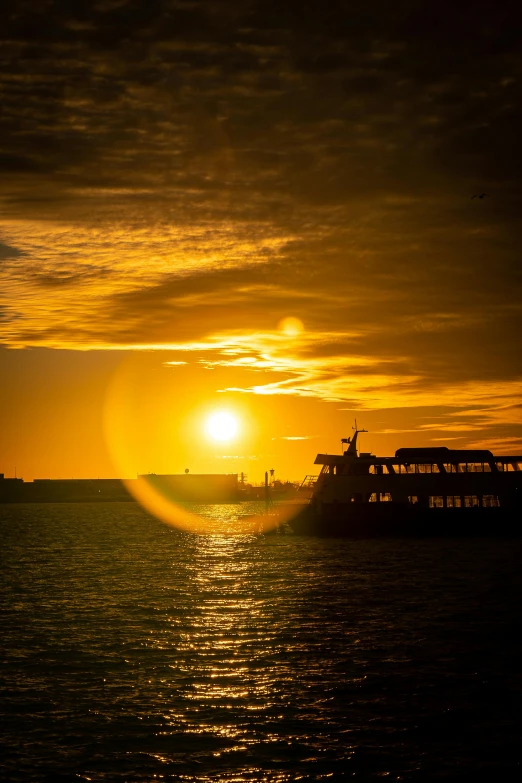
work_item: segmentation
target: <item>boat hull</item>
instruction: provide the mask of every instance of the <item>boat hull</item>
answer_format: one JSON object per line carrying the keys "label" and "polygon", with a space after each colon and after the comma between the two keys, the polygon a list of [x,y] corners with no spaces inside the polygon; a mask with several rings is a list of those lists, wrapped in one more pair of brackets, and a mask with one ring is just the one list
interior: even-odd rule
{"label": "boat hull", "polygon": [[407,504],[389,502],[379,504],[375,503],[345,504],[340,508],[326,508],[320,513],[310,505],[300,510],[288,523],[293,532],[301,535],[332,536],[354,538],[390,538],[467,537],[502,536],[517,537],[521,535],[520,509],[471,507],[457,508],[426,508],[420,509]]}

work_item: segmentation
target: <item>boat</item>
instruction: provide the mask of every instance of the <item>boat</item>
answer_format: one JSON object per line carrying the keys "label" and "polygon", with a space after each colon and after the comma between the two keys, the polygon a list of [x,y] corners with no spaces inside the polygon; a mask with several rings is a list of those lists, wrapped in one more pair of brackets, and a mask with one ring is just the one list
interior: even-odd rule
{"label": "boat", "polygon": [[318,454],[314,463],[321,466],[310,500],[288,523],[295,533],[302,534],[345,536],[357,538],[378,537],[396,537],[520,535],[522,502],[522,455],[494,456],[491,451],[482,449],[451,449],[447,447],[399,448],[392,457],[378,457],[368,452],[358,452],[358,436],[367,430],[357,428],[356,421],[353,437],[342,439],[343,449],[341,454]]}

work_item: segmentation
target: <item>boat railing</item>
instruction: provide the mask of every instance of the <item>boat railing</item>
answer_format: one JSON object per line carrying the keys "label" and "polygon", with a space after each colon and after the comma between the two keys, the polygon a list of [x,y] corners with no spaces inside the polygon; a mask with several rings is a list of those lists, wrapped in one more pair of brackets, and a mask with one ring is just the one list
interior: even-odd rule
{"label": "boat railing", "polygon": [[299,487],[298,490],[299,491],[306,489],[312,489],[314,488],[318,478],[318,475],[306,475]]}

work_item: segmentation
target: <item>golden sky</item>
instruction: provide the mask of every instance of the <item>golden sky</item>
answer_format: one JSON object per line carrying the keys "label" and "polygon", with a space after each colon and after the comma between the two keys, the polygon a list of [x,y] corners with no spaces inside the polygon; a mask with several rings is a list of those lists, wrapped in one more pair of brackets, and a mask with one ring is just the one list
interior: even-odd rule
{"label": "golden sky", "polygon": [[[298,479],[312,471],[316,451],[337,451],[355,418],[370,431],[361,446],[383,455],[405,445],[482,446],[508,453],[522,450],[521,251],[521,13],[517,3],[484,4],[352,2],[238,2],[101,0],[87,5],[54,0],[19,0],[6,3],[0,34],[0,373],[0,472],[33,477],[117,475],[108,417],[125,378],[132,403],[120,425],[133,440],[137,472],[244,471],[256,481],[271,467],[280,478]],[[218,408],[233,411],[240,422],[238,437],[228,444],[212,442],[204,432],[204,417]]]}

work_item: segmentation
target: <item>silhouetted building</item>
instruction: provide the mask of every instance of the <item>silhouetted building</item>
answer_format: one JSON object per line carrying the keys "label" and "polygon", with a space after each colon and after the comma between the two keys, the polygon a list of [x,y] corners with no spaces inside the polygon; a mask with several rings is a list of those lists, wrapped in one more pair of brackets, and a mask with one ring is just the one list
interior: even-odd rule
{"label": "silhouetted building", "polygon": [[140,475],[137,480],[146,483],[155,488],[165,496],[174,501],[182,502],[213,503],[226,503],[235,502],[238,498],[238,474],[195,474],[185,473],[183,474],[165,474],[161,475],[151,474]]}
{"label": "silhouetted building", "polygon": [[23,500],[24,482],[22,478],[6,478],[4,474],[0,472],[0,502],[11,502]]}
{"label": "silhouetted building", "polygon": [[131,480],[111,479],[35,479],[31,482],[25,482],[20,478],[6,478],[0,473],[0,503],[23,502],[63,502],[134,501],[133,488],[139,482],[145,482],[154,487],[169,499],[179,502],[214,503],[226,503],[238,501],[238,474],[186,474],[165,475],[147,474]]}

